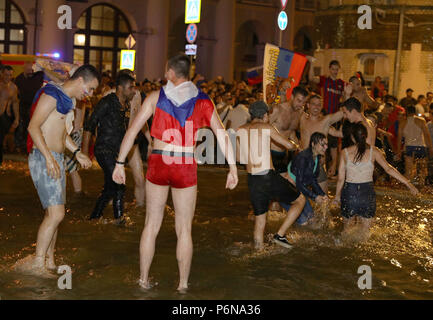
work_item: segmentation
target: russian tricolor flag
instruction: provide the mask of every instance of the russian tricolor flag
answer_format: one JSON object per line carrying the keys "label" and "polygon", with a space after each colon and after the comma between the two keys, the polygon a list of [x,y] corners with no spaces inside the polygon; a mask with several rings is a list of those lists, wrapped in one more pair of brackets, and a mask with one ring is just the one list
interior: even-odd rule
{"label": "russian tricolor flag", "polygon": [[263,66],[260,66],[252,68],[246,70],[247,72],[248,84],[251,85],[255,85],[261,83],[263,80]]}
{"label": "russian tricolor flag", "polygon": [[266,90],[275,91],[279,92],[280,86],[283,81],[290,81],[290,88],[287,89],[286,94],[287,99],[289,99],[293,90],[300,82],[307,60],[306,56],[271,44],[266,44],[265,49],[263,78],[264,96],[266,97]]}

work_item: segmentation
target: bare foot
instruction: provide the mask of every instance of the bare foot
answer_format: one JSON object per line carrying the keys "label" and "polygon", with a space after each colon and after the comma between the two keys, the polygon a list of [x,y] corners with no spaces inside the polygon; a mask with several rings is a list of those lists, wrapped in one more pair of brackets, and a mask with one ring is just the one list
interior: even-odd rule
{"label": "bare foot", "polygon": [[47,257],[46,260],[46,264],[45,264],[47,269],[51,271],[57,271],[57,265],[55,263],[54,257]]}
{"label": "bare foot", "polygon": [[187,294],[188,288],[189,287],[184,288],[178,287],[177,290],[179,294]]}
{"label": "bare foot", "polygon": [[16,262],[12,269],[16,271],[36,276],[46,278],[57,278],[57,276],[49,272],[49,271],[45,266],[45,257],[36,257],[31,255]]}
{"label": "bare foot", "polygon": [[139,279],[138,282],[139,286],[143,289],[148,290],[158,285],[158,283],[156,282],[154,283],[149,280],[145,281],[146,280]]}
{"label": "bare foot", "polygon": [[260,251],[264,250],[264,246],[263,241],[254,240],[254,249],[258,251]]}

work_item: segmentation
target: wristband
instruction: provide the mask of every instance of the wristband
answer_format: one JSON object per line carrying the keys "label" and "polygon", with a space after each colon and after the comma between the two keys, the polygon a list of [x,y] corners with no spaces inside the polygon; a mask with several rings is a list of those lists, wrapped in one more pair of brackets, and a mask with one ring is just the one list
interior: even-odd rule
{"label": "wristband", "polygon": [[126,162],[124,160],[123,162],[116,160],[116,164],[123,165],[125,165]]}
{"label": "wristband", "polygon": [[80,150],[82,149],[78,148],[73,152],[73,156],[74,158],[79,151],[80,153]]}

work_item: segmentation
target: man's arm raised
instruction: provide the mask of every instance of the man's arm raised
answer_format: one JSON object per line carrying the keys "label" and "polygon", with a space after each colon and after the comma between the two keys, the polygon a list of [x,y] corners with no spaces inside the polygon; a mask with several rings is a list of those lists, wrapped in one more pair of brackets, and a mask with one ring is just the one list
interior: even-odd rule
{"label": "man's arm raised", "polygon": [[330,114],[325,117],[326,119],[326,127],[328,127],[335,123],[339,121],[343,118],[343,113],[342,111],[338,111],[338,112],[331,114]]}
{"label": "man's arm raised", "polygon": [[[133,145],[135,139],[138,133],[143,127],[147,121],[153,113],[155,107],[159,97],[159,91],[154,91],[146,98],[141,107],[137,115],[127,131],[124,137],[122,142],[117,160],[119,162],[125,162],[126,157]],[[116,183],[121,184],[125,184],[126,178],[123,164],[116,163],[112,178]]]}
{"label": "man's arm raised", "polygon": [[217,138],[217,141],[220,147],[224,152],[226,158],[230,166],[230,170],[227,177],[226,188],[231,190],[235,188],[238,182],[238,179],[236,163],[233,151],[233,147],[230,139],[227,132],[224,127],[216,111],[215,106],[211,119],[210,126]]}
{"label": "man's arm raised", "polygon": [[380,104],[371,97],[368,93],[366,88],[364,88],[364,101],[368,106],[370,111],[371,110],[377,110],[379,108]]}
{"label": "man's arm raised", "polygon": [[42,94],[35,109],[34,113],[31,119],[28,127],[28,131],[32,139],[34,144],[37,148],[43,155],[45,157],[46,161],[47,172],[49,176],[55,179],[60,179],[60,168],[51,153],[46,143],[42,133],[41,127],[47,119],[52,111],[56,108],[56,100],[52,97],[45,94]]}

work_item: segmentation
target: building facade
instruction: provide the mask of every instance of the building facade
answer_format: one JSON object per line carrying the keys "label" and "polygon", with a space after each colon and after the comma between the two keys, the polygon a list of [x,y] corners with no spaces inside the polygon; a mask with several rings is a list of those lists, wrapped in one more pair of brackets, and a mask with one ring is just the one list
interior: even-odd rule
{"label": "building facade", "polygon": [[[327,73],[329,60],[338,59],[342,66],[342,78],[347,81],[357,70],[362,72],[368,84],[374,81],[376,76],[380,76],[392,94],[403,97],[407,88],[411,88],[415,91],[414,95],[423,94],[433,89],[433,0],[320,0],[317,4],[315,15],[313,39],[316,49],[314,55],[319,61],[315,64],[317,73]],[[360,5],[369,5],[372,11],[372,29],[358,29],[358,19],[363,15],[357,11]],[[399,34],[401,38],[401,50],[398,50]]]}
{"label": "building facade", "polygon": [[[0,51],[4,53],[19,53],[30,54],[59,52],[63,61],[94,64],[99,70],[109,70],[114,73],[119,68],[120,50],[126,49],[125,40],[131,33],[136,41],[136,70],[138,78],[158,79],[163,77],[167,57],[185,50],[185,36],[186,26],[184,22],[185,0],[0,0]],[[279,0],[202,0],[201,21],[198,25],[198,50],[196,58],[197,72],[211,79],[221,74],[228,81],[241,78],[246,69],[263,64],[263,50],[266,43],[279,44],[280,34],[277,24],[277,17],[281,7]],[[289,0],[286,10],[289,17],[288,27],[281,35],[281,43],[283,47],[309,52],[313,52],[312,40],[315,0]],[[72,10],[72,29],[59,29],[57,23],[62,14],[57,9],[63,5],[68,5]]]}

